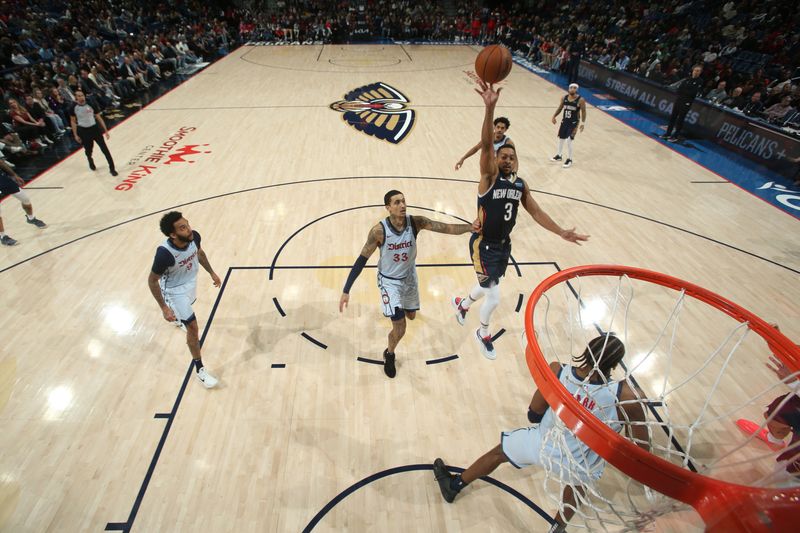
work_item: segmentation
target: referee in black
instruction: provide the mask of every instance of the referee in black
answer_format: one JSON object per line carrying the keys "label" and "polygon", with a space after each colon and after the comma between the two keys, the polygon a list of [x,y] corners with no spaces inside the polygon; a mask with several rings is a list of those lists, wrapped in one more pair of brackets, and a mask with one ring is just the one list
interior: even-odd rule
{"label": "referee in black", "polygon": [[703,82],[700,76],[704,67],[700,65],[695,65],[692,69],[691,76],[682,80],[676,84],[678,96],[673,106],[672,112],[666,132],[662,137],[672,142],[677,141],[683,126],[685,118],[695,98],[702,90]]}
{"label": "referee in black", "polygon": [[111,139],[101,113],[95,111],[86,101],[86,96],[80,89],[74,92],[76,103],[70,114],[71,126],[75,141],[82,144],[91,170],[97,170],[92,155],[94,143],[96,143],[106,158],[112,176],[118,176],[112,156],[103,138],[103,133],[106,139]]}

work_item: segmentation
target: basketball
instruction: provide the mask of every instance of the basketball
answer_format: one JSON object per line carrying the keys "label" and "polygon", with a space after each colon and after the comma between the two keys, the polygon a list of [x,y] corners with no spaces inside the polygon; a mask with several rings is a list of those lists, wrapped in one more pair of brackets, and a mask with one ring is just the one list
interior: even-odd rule
{"label": "basketball", "polygon": [[482,50],[478,55],[475,62],[475,70],[477,74],[482,80],[488,84],[496,83],[506,78],[510,72],[513,63],[510,51],[505,46],[499,45],[490,45]]}

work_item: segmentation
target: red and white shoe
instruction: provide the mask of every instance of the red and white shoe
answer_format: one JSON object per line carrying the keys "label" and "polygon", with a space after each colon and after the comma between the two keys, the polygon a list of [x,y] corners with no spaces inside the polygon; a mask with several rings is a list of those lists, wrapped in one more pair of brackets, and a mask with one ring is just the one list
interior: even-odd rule
{"label": "red and white shoe", "polygon": [[768,430],[766,427],[762,428],[755,422],[744,419],[738,419],[736,424],[741,430],[750,435],[753,435],[767,444],[772,450],[777,451],[786,447],[786,443],[776,443],[769,440],[768,435]]}
{"label": "red and white shoe", "polygon": [[460,304],[465,300],[459,297],[455,297],[451,299],[451,303],[456,310],[456,317],[459,324],[463,326],[465,322],[465,318],[468,311],[468,309],[463,309]]}

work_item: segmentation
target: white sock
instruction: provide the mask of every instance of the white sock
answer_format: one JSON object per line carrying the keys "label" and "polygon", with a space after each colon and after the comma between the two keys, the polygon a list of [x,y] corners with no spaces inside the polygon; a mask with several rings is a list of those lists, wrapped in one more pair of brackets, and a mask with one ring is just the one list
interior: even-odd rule
{"label": "white sock", "polygon": [[5,232],[0,231],[0,238],[1,238],[6,236]]}
{"label": "white sock", "polygon": [[488,326],[490,322],[491,316],[499,304],[500,298],[499,289],[499,285],[493,284],[491,287],[485,290],[487,296],[486,300],[482,305],[480,311],[480,319],[482,330],[480,335],[484,336],[488,335]]}
{"label": "white sock", "polygon": [[564,140],[564,139],[559,138],[558,141],[558,146],[557,155],[560,156],[562,155]]}
{"label": "white sock", "polygon": [[772,435],[772,434],[768,429],[767,434],[768,441],[774,444],[785,444],[785,443],[784,439],[780,439]]}
{"label": "white sock", "polygon": [[573,139],[569,138],[565,141],[567,142],[568,154],[568,159],[572,159],[573,152],[572,145],[572,140]]}
{"label": "white sock", "polygon": [[485,338],[489,336],[488,325],[481,322],[481,325],[479,331],[479,335],[483,338]]}
{"label": "white sock", "polygon": [[27,221],[28,219],[29,221],[34,219],[36,217],[32,214],[30,215],[26,214]]}

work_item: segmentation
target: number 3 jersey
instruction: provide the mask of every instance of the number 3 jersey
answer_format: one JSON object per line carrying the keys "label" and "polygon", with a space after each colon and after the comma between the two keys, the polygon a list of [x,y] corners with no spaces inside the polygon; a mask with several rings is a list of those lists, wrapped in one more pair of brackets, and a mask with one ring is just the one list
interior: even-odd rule
{"label": "number 3 jersey", "polygon": [[383,243],[380,249],[380,258],[378,266],[378,272],[381,276],[392,279],[403,279],[414,273],[416,254],[416,229],[411,216],[406,216],[406,223],[404,229],[400,231],[394,228],[388,217],[381,221],[384,236]]}
{"label": "number 3 jersey", "polygon": [[157,249],[153,263],[152,272],[161,276],[160,283],[162,293],[181,294],[194,294],[196,289],[196,282],[198,266],[198,250],[200,246],[201,238],[199,233],[193,230],[193,240],[184,248],[177,248],[168,237]]}
{"label": "number 3 jersey", "polygon": [[509,180],[500,173],[491,188],[482,195],[478,195],[478,216],[481,223],[483,240],[497,243],[508,242],[510,234],[515,224],[519,205],[524,189],[524,181],[512,173]]}

